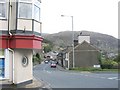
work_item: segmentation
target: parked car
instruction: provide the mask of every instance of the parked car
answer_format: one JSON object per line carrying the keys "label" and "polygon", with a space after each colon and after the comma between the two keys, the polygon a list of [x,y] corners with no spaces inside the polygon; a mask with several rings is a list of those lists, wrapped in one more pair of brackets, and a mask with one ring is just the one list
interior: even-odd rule
{"label": "parked car", "polygon": [[52,67],[50,68],[56,68],[56,62],[51,62],[50,66]]}

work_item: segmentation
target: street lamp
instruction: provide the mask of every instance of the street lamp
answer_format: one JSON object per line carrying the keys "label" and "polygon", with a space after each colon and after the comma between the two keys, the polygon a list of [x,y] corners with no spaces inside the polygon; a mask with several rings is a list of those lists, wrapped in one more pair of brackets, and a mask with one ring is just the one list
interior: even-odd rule
{"label": "street lamp", "polygon": [[72,21],[72,41],[73,46],[72,44],[73,48],[73,68],[75,68],[75,62],[74,57],[75,59],[74,52],[74,30],[73,29],[74,29],[73,25],[74,27],[73,22],[73,16],[63,15],[60,16],[63,17],[71,17]]}

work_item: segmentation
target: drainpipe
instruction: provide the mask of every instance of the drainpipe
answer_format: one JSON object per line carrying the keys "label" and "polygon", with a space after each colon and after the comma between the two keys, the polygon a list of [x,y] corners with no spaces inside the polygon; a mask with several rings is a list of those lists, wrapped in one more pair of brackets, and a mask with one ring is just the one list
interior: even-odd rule
{"label": "drainpipe", "polygon": [[[8,13],[8,33],[10,39],[11,37],[12,35],[10,31],[10,15],[12,6],[11,5],[11,0],[9,0]],[[9,46],[9,40],[10,40],[9,38],[8,43],[8,50],[12,52],[12,72],[13,70],[12,75],[12,82],[14,85],[14,50],[10,49]]]}
{"label": "drainpipe", "polygon": [[13,70],[12,75],[12,83],[14,84],[15,83],[14,80],[14,50],[13,50],[9,48],[7,49],[13,53],[12,56],[13,54],[12,58],[13,56],[12,61],[12,72]]}
{"label": "drainpipe", "polygon": [[12,36],[10,35],[12,35],[10,32],[10,11],[12,6],[11,5],[10,0],[9,0],[8,11],[8,35]]}

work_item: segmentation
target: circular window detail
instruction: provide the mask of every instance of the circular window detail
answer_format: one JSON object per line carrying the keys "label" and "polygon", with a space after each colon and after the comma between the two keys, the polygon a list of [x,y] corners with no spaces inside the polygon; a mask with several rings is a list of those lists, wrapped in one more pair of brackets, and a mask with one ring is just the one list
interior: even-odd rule
{"label": "circular window detail", "polygon": [[25,55],[22,60],[22,64],[25,68],[28,64],[28,59]]}

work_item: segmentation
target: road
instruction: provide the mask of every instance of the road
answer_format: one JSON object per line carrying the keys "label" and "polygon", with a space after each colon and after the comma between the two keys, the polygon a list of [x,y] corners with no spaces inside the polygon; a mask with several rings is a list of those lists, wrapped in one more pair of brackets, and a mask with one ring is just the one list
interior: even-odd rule
{"label": "road", "polygon": [[36,79],[44,81],[49,87],[54,88],[118,88],[118,74],[116,73],[94,73],[82,72],[66,71],[62,71],[57,68],[50,68],[50,64],[40,64],[42,65],[37,65],[34,69],[34,76]]}

